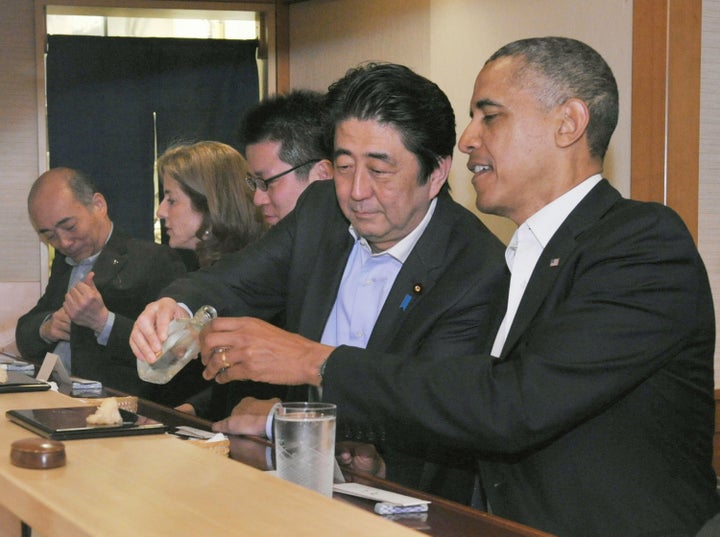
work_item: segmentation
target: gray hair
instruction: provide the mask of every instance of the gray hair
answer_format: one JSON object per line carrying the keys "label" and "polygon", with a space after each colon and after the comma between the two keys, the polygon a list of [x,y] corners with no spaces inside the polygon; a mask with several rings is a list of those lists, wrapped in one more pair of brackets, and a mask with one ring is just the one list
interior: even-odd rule
{"label": "gray hair", "polygon": [[[608,65],[598,52],[583,42],[574,39],[562,37],[543,37],[518,40],[502,47],[487,60],[486,64],[503,57],[521,57],[526,64],[515,73],[519,82],[534,86],[538,93],[538,100],[548,107],[556,106],[573,97],[586,102],[590,116],[587,132],[590,155],[602,159],[606,152],[612,134],[617,126],[619,105],[618,89],[613,73]],[[545,80],[538,80],[537,74]]]}

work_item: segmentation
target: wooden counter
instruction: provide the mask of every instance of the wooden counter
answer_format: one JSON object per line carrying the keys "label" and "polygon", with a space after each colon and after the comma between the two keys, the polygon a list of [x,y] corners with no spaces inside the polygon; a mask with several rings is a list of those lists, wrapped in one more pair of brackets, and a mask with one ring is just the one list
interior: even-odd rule
{"label": "wooden counter", "polygon": [[[406,488],[386,480],[360,472],[344,470],[347,479],[359,481],[375,487],[431,501],[428,513],[393,517],[394,523],[422,531],[423,535],[434,537],[554,537],[549,534],[533,528],[476,510],[460,504],[421,492]],[[268,462],[271,458],[267,451],[273,446],[268,440],[250,436],[230,436],[230,455],[234,460],[263,470],[270,469]],[[139,400],[139,413],[171,426],[192,425],[210,431],[210,422],[202,419],[187,415],[148,401]],[[335,494],[335,500],[347,503],[374,514],[373,510],[375,502],[346,495]]]}
{"label": "wooden counter", "polygon": [[0,394],[0,447],[7,453],[0,457],[0,504],[4,509],[0,514],[0,533],[4,535],[20,535],[20,519],[46,537],[117,536],[199,536],[204,535],[282,537],[289,535],[314,537],[331,536],[410,536],[418,533],[342,502],[323,497],[248,466],[191,445],[169,435],[159,435],[65,441],[67,463],[64,467],[47,470],[21,469],[10,464],[10,444],[17,439],[35,436],[31,432],[8,421],[3,414],[10,409],[74,406],[80,402],[55,392]]}

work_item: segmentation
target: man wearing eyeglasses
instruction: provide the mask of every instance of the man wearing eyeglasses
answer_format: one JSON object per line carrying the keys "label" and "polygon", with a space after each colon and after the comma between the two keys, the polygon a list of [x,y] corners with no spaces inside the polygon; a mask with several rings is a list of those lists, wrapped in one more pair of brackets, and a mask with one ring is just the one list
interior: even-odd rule
{"label": "man wearing eyeglasses", "polygon": [[[241,120],[238,132],[239,139],[248,163],[247,186],[254,192],[253,203],[262,210],[263,217],[269,225],[275,225],[295,208],[298,197],[314,181],[332,179],[332,165],[324,137],[325,102],[322,93],[301,89],[269,97],[249,109]],[[232,408],[243,397],[247,397],[244,405],[261,406],[263,398],[275,397],[279,392],[276,386],[243,383],[241,387],[234,385],[224,387],[214,386],[214,397],[209,390],[190,398],[175,409],[213,420],[227,418],[235,421],[242,420],[243,407]],[[231,409],[232,417],[228,418]]]}
{"label": "man wearing eyeglasses", "polygon": [[[504,309],[508,278],[502,243],[471,213],[450,199],[447,182],[455,139],[455,117],[447,96],[434,83],[400,65],[371,64],[354,69],[329,89],[327,98],[328,134],[333,138],[334,182],[317,181],[304,191],[293,210],[258,241],[241,252],[227,256],[208,269],[177,281],[161,293],[165,297],[148,306],[132,329],[131,346],[139,359],[154,363],[171,318],[188,316],[181,303],[193,308],[208,302],[223,316],[251,316],[266,320],[279,312],[286,315],[285,330],[273,327],[274,354],[280,361],[290,348],[302,348],[310,342],[346,348],[361,357],[366,350],[401,354],[409,361],[422,361],[424,356],[442,356],[452,369],[454,357],[475,349],[489,349]],[[379,446],[386,464],[388,479],[467,503],[472,486],[471,456],[417,437],[411,427],[389,431],[372,423],[339,423],[339,438]],[[237,380],[232,363],[216,377],[219,383]],[[249,435],[266,432],[265,412],[257,429],[241,431]],[[238,354],[234,343],[227,343],[228,361]],[[320,394],[306,390],[301,399],[310,400]],[[353,465],[358,451],[340,463]]]}
{"label": "man wearing eyeglasses", "polygon": [[325,105],[321,93],[306,90],[296,90],[284,95],[279,95],[266,99],[251,109],[243,119],[238,133],[248,163],[249,173],[246,181],[254,194],[253,201],[261,210],[265,221],[270,225],[275,225],[294,208],[298,198],[308,185],[317,180],[332,179],[332,166],[323,136],[323,119],[325,115]]}

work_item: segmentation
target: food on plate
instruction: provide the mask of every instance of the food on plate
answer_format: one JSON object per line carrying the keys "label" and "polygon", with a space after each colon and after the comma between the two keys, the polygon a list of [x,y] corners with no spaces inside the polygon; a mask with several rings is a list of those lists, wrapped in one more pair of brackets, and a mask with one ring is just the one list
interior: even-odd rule
{"label": "food on plate", "polygon": [[120,425],[123,421],[116,398],[110,397],[103,400],[103,401],[95,413],[88,416],[86,420],[89,425]]}

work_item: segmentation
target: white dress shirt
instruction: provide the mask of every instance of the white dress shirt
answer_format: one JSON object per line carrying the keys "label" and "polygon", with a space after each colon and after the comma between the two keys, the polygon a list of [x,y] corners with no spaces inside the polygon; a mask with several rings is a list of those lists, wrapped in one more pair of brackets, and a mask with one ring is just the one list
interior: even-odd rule
{"label": "white dress shirt", "polygon": [[535,213],[519,226],[513,235],[506,251],[506,261],[511,273],[507,310],[497,334],[490,354],[494,357],[499,357],[523,295],[536,264],[546,245],[568,216],[580,202],[603,178],[599,173],[585,180]]}

